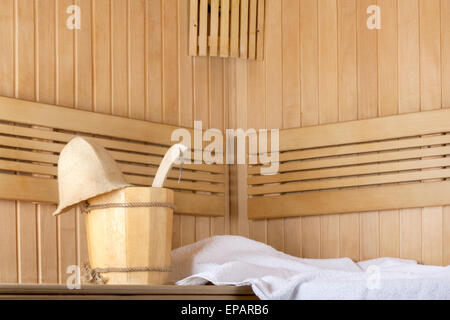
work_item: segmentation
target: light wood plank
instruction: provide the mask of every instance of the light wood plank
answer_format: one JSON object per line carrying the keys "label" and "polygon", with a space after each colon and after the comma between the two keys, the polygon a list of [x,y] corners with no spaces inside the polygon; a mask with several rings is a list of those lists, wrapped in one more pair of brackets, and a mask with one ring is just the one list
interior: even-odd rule
{"label": "light wood plank", "polygon": [[14,283],[18,282],[18,276],[17,263],[18,259],[17,254],[17,237],[16,208],[15,201],[8,201],[0,200],[0,206],[2,214],[2,223],[0,223],[0,239],[2,244],[9,244],[0,246],[0,283]]}
{"label": "light wood plank", "polygon": [[250,176],[248,179],[248,185],[254,185],[307,180],[315,179],[339,177],[354,176],[364,174],[384,173],[396,171],[413,170],[428,168],[434,168],[442,166],[446,166],[450,163],[450,159],[441,158],[436,159],[431,159],[411,161],[396,162],[380,163],[382,164],[361,165],[353,167],[347,167],[332,169],[328,169],[279,174],[274,176]]}
{"label": "light wood plank", "polygon": [[248,52],[249,30],[249,0],[241,0],[240,2],[241,7],[240,8],[240,31],[239,35],[240,39],[240,58],[247,59],[248,57]]}
{"label": "light wood plank", "polygon": [[376,1],[372,0],[359,0],[357,3],[358,27],[357,37],[358,69],[358,115],[359,119],[373,118],[378,116],[378,81],[377,76],[378,72],[377,41],[377,29],[369,30],[367,27],[367,22],[368,16],[366,12],[368,7],[371,5],[376,5]]}
{"label": "light wood plank", "polygon": [[218,54],[219,38],[219,0],[211,0],[210,9],[211,7],[210,15],[211,19],[210,23],[209,44],[209,55],[212,56],[217,56]]}
{"label": "light wood plank", "polygon": [[382,27],[378,32],[378,60],[379,98],[378,100],[380,116],[398,114],[398,27],[398,14],[397,10],[398,4],[397,0],[379,0],[378,5],[382,13]]}
{"label": "light wood plank", "polygon": [[14,37],[14,29],[15,25],[14,16],[14,0],[8,0],[0,2],[0,9],[3,14],[0,20],[0,27],[2,31],[0,37],[2,44],[0,47],[0,64],[0,93],[4,96],[13,97],[15,93],[14,83],[15,71]]}
{"label": "light wood plank", "polygon": [[[146,23],[147,27],[146,38],[146,50],[147,58],[146,62],[147,74],[147,81],[146,100],[147,102],[146,119],[150,121],[161,122],[163,101],[162,100],[163,87],[162,74],[162,0],[149,0],[146,7],[147,11]],[[180,46],[180,51],[185,53],[186,57],[181,56],[180,60],[190,60],[189,56],[190,48],[190,40],[187,36],[189,31],[188,30],[190,24],[189,20],[182,24],[180,15],[180,27],[185,26],[185,38],[180,35],[180,39],[185,39]],[[188,8],[186,8],[185,15],[186,19],[189,19],[188,14]],[[197,48],[197,44],[193,44],[194,48]],[[196,35],[193,39],[197,41]]]}
{"label": "light wood plank", "polygon": [[[255,88],[255,94],[263,95],[265,90],[265,117],[264,122],[259,122],[249,123],[249,128],[263,128],[274,129],[283,127],[283,116],[280,107],[284,105],[283,96],[283,67],[282,63],[283,55],[283,49],[282,20],[282,3],[279,1],[268,0],[267,5],[268,10],[267,23],[273,27],[267,30],[266,37],[266,54],[264,63],[266,80],[265,87]],[[267,243],[278,250],[284,250],[284,224],[281,218],[267,221],[267,230],[261,229],[260,233],[265,232],[267,235]],[[251,112],[248,117],[253,117],[259,107],[264,101],[255,99],[256,104],[252,106]],[[264,77],[255,72],[255,75],[264,79]],[[255,66],[255,68],[262,69],[262,66]],[[250,21],[253,13],[250,10]],[[256,63],[262,65],[261,61]]]}
{"label": "light wood plank", "polygon": [[264,58],[265,26],[265,0],[258,0],[258,7],[257,28],[257,59],[259,60],[263,60]]}
{"label": "light wood plank", "polygon": [[[129,92],[128,88],[129,84],[128,67],[128,62],[127,57],[129,53],[128,50],[128,41],[127,43],[128,31],[127,24],[128,18],[127,13],[128,11],[127,0],[111,1],[111,56],[112,68],[111,72],[112,90],[112,106],[111,108],[112,114],[119,116],[127,117],[129,113]],[[156,41],[154,48],[156,48],[158,43]],[[154,74],[157,74],[156,67]],[[151,83],[156,86],[154,82]]]}
{"label": "light wood plank", "polygon": [[[93,76],[92,25],[92,4],[90,0],[76,0],[75,4],[79,6],[82,13],[81,29],[76,30],[75,35],[75,108],[91,111],[93,110]],[[48,23],[52,22],[53,15],[48,16]],[[51,68],[53,61],[48,61],[48,66]],[[48,101],[42,101],[45,102],[51,103]],[[48,92],[53,92],[52,90]]]}
{"label": "light wood plank", "polygon": [[446,108],[450,107],[450,33],[447,31],[450,30],[450,0],[441,0],[441,43],[442,57],[441,55],[442,63],[442,107]]}
{"label": "light wood plank", "polygon": [[220,23],[220,57],[229,57],[230,41],[230,15],[231,11],[230,4],[230,0],[221,0]]}
{"label": "light wood plank", "polygon": [[189,31],[189,55],[194,56],[196,56],[198,51],[198,35],[199,25],[198,16],[199,0],[190,0],[190,10]]}
{"label": "light wood plank", "polygon": [[257,28],[258,0],[250,0],[249,19],[249,30],[248,55],[249,59],[254,60],[256,59],[256,52],[257,46],[256,48],[257,38]]}
{"label": "light wood plank", "polygon": [[[111,2],[106,0],[101,0],[92,2],[93,10],[93,49],[92,47],[93,53],[93,106],[95,111],[103,113],[110,114],[112,109],[111,102],[111,55],[111,43],[110,39],[111,35],[111,18],[109,14],[105,14],[105,12],[109,13],[111,8]],[[66,14],[61,20],[60,30],[66,29],[65,24]]]}
{"label": "light wood plank", "polygon": [[422,260],[424,264],[429,265],[442,265],[443,261],[442,257],[443,249],[443,242],[442,244],[443,236],[443,211],[442,207],[434,207],[432,208],[424,208],[422,214]]}
{"label": "light wood plank", "polygon": [[240,21],[240,0],[231,0],[232,2],[231,16],[230,39],[230,53],[231,57],[238,57],[239,55],[239,43]]}
{"label": "light wood plank", "polygon": [[427,110],[440,108],[442,103],[441,62],[441,31],[440,20],[441,0],[419,0],[420,26],[420,58],[421,102],[422,110]]}
{"label": "light wood plank", "polygon": [[53,205],[39,205],[38,213],[39,229],[40,234],[39,237],[39,270],[40,271],[39,278],[39,283],[57,283],[58,279],[57,260],[57,220],[51,215],[57,208]]}
{"label": "light wood plank", "polygon": [[379,216],[380,220],[380,257],[400,257],[400,215],[398,209],[393,211],[388,211],[380,212]]}
{"label": "light wood plank", "polygon": [[[347,213],[380,210],[394,210],[400,208],[419,208],[423,207],[445,205],[449,201],[443,189],[447,186],[448,182],[432,182],[428,183],[406,184],[388,186],[381,188],[373,187],[344,190],[336,190],[325,192],[304,193],[281,196],[264,197],[252,198],[248,199],[249,219],[265,219],[285,217],[310,216],[326,214]],[[402,217],[402,221],[401,230],[407,230],[407,226],[403,225],[404,217]],[[338,199],[349,199],[344,203]]]}
{"label": "light wood plank", "polygon": [[199,41],[198,39],[199,45],[199,56],[206,56],[208,53],[208,0],[200,0],[199,19]]}

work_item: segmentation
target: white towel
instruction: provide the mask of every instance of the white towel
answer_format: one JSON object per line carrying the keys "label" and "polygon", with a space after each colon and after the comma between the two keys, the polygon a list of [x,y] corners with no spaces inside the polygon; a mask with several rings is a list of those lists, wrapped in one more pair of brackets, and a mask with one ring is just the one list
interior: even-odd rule
{"label": "white towel", "polygon": [[321,300],[326,299],[450,299],[450,267],[422,266],[413,261],[389,258],[379,259],[357,263],[348,258],[336,259],[303,259],[287,255],[264,244],[241,237],[231,236],[218,236],[172,251],[173,271],[170,278],[179,285],[202,285],[210,282],[217,285],[251,286],[256,295],[261,299],[297,299],[302,300],[317,299]]}

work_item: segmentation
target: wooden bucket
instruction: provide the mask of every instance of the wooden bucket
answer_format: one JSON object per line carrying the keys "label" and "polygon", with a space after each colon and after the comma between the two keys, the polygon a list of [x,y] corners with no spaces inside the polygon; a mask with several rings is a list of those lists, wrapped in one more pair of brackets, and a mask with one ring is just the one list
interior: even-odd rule
{"label": "wooden bucket", "polygon": [[[86,213],[86,228],[90,265],[91,269],[102,268],[137,268],[150,267],[160,269],[169,269],[171,264],[173,210],[166,207],[135,207],[131,208],[117,207],[119,208],[96,209]],[[140,203],[153,202],[173,204],[173,191],[164,188],[130,187],[93,198],[87,203],[91,206],[122,203]],[[107,279],[107,284],[113,285],[122,284],[157,285],[167,284],[169,272],[151,271],[143,272],[112,272],[100,274]]]}

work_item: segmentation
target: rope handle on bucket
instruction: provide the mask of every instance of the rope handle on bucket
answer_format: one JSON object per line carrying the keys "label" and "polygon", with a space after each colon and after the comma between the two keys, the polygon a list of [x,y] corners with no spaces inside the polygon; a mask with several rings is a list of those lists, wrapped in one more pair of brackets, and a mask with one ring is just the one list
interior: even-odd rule
{"label": "rope handle on bucket", "polygon": [[102,273],[115,273],[122,272],[126,273],[133,272],[171,272],[171,268],[167,267],[138,267],[116,268],[95,268],[93,269],[86,263],[82,265],[81,271],[83,275],[83,280],[88,283],[99,284],[107,284],[108,279],[103,276],[102,277]]}
{"label": "rope handle on bucket", "polygon": [[87,213],[94,210],[106,209],[117,208],[152,208],[150,207],[157,208],[168,208],[174,211],[176,210],[176,206],[170,203],[162,202],[147,202],[125,203],[114,203],[95,205],[90,205],[86,202],[81,204],[81,213]]}

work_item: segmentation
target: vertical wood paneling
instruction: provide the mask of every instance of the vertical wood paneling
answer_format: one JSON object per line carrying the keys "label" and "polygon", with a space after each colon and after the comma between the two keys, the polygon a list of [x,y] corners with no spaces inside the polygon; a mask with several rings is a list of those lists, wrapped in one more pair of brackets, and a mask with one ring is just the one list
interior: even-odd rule
{"label": "vertical wood paneling", "polygon": [[0,13],[1,11],[0,28],[1,32],[0,36],[0,40],[2,44],[0,47],[0,91],[3,96],[14,97],[15,61],[15,39],[14,41],[15,32],[14,23],[15,25],[14,12],[15,12],[14,5],[14,0],[0,1]]}
{"label": "vertical wood paneling", "polygon": [[399,92],[399,109],[400,113],[412,112],[420,110],[420,75],[419,68],[420,64],[419,57],[419,15],[418,0],[398,0],[398,70]]}
{"label": "vertical wood paneling", "polygon": [[[273,27],[266,30],[266,41],[265,43],[266,49],[264,65],[265,65],[266,92],[266,115],[264,127],[268,129],[279,129],[283,127],[283,64],[282,37],[283,31],[281,22],[283,17],[282,2],[277,0],[267,0],[267,9],[266,22]],[[269,244],[278,250],[284,250],[284,224],[283,219],[275,219],[267,221],[267,240]]]}
{"label": "vertical wood paneling", "polygon": [[[209,85],[209,127],[223,131],[225,122],[224,117],[225,112],[224,95],[224,63],[222,59],[216,58],[210,58],[210,65],[209,76],[210,80]],[[221,217],[216,218],[210,218],[210,222],[211,226],[210,235],[221,235],[225,234],[225,218]]]}
{"label": "vertical wood paneling", "polygon": [[[286,0],[282,2],[282,26],[283,68],[282,72],[283,94],[282,98],[283,102],[283,128],[301,127],[301,107],[300,84],[300,27],[299,23],[300,11],[300,2],[296,0]],[[301,218],[293,218],[291,219],[284,219],[284,251],[289,254],[296,256],[301,256]],[[291,26],[299,26],[297,28]]]}
{"label": "vertical wood paneling", "polygon": [[[338,0],[338,81],[339,89],[338,93],[339,101],[339,121],[345,121],[357,120],[358,116],[358,97],[357,74],[357,9],[356,0]],[[339,249],[341,257],[349,257],[354,260],[358,260],[360,253],[360,242],[359,233],[360,223],[359,214],[340,215],[339,224]]]}
{"label": "vertical wood paneling", "polygon": [[[247,69],[244,71],[248,72],[248,78],[245,83],[248,91],[244,97],[247,97],[247,108],[245,118],[241,120],[243,122],[238,123],[238,128],[252,128],[257,129],[264,128],[266,125],[268,110],[268,101],[269,97],[268,90],[268,70],[266,70],[266,63],[258,62],[243,63],[239,60],[239,65]],[[266,242],[268,241],[267,232],[267,220],[262,220],[260,221],[249,221],[249,234],[250,238],[257,241]],[[270,51],[271,45],[267,40],[266,52]],[[238,184],[242,183],[241,181],[246,181],[246,175],[244,179],[238,180]],[[239,108],[241,101],[238,101],[237,108]],[[276,1],[271,2],[276,6]],[[244,205],[246,211],[246,202]],[[272,246],[275,243],[271,242]],[[267,5],[270,6],[269,2]]]}
{"label": "vertical wood paneling", "polygon": [[422,253],[422,263],[429,265],[442,265],[443,243],[442,244],[443,234],[442,235],[443,227],[443,212],[442,207],[437,207],[433,208],[423,208],[422,235],[423,240]]}
{"label": "vertical wood paneling", "polygon": [[[180,0],[178,1],[179,11],[179,47],[180,51],[179,60],[179,109],[180,125],[188,127],[192,127],[194,118],[193,111],[193,58],[188,56],[187,52],[189,37],[187,30],[188,26],[187,24],[188,14],[186,8],[186,1]],[[173,229],[174,231],[173,242],[174,247],[177,247],[195,242],[195,218],[188,216],[175,216],[174,219]],[[160,123],[161,119],[156,121]]]}
{"label": "vertical wood paneling", "polygon": [[127,12],[127,0],[111,1],[111,33],[110,37],[111,41],[111,56],[112,66],[111,70],[112,84],[112,114],[120,116],[128,116],[129,96],[128,83],[128,51],[127,45],[128,41],[127,24],[128,19]]}
{"label": "vertical wood paneling", "polygon": [[[147,16],[146,21],[147,26],[146,43],[147,60],[146,64],[147,80],[147,89],[146,93],[147,97],[146,115],[146,119],[150,121],[158,122],[162,121],[162,49],[162,25],[161,8],[162,4],[161,0],[148,0],[146,11]],[[187,42],[182,42],[180,46],[180,64],[187,59],[183,53],[185,53],[187,49]],[[188,27],[186,21],[181,19],[186,18],[187,12],[183,15],[180,14],[180,30],[184,30]],[[187,1],[179,2],[180,13],[182,13],[183,3]],[[180,40],[186,38],[180,34]]]}
{"label": "vertical wood paneling", "polygon": [[[92,111],[92,107],[93,87],[92,82],[93,78],[92,59],[92,16],[91,18],[92,6],[90,0],[76,0],[76,3],[80,8],[82,14],[81,29],[75,32],[75,60],[76,68],[75,73],[76,77],[75,82],[76,89],[75,96],[75,106],[80,109]],[[40,4],[43,1],[39,1]]]}
{"label": "vertical wood paneling", "polygon": [[358,114],[360,119],[378,117],[378,62],[377,51],[378,53],[377,36],[377,29],[369,30],[367,27],[367,22],[368,16],[366,12],[367,8],[371,5],[377,5],[376,0],[359,0],[357,3],[357,13],[358,17],[357,32],[358,86]]}
{"label": "vertical wood paneling", "polygon": [[[382,27],[378,32],[378,77],[379,81],[378,94],[378,107],[380,116],[394,115],[399,113],[398,104],[399,103],[398,94],[398,1],[394,0],[378,0],[378,4],[382,13]],[[380,212],[379,218],[380,238],[380,256],[397,257],[400,253],[400,235],[399,210]]]}
{"label": "vertical wood paneling", "polygon": [[129,41],[129,50],[128,54],[129,60],[129,71],[128,75],[129,79],[129,117],[136,119],[145,120],[146,102],[145,87],[146,83],[145,72],[145,45],[146,41],[145,32],[145,0],[134,0],[128,2],[128,27],[129,33],[128,37]]}
{"label": "vertical wood paneling", "polygon": [[443,261],[443,265],[446,266],[450,265],[450,207],[446,206],[443,210],[443,221],[442,230],[443,236],[442,240],[443,252],[442,257]]}
{"label": "vertical wood paneling", "polygon": [[[399,113],[405,113],[420,111],[420,90],[419,29],[419,2],[415,0],[410,1],[406,0],[398,0],[398,37],[399,55],[398,59],[399,103]],[[421,209],[406,209],[400,211],[400,257],[410,259],[421,260],[421,243],[422,239],[421,228]]]}
{"label": "vertical wood paneling", "polygon": [[177,124],[179,111],[178,106],[178,48],[177,42],[178,32],[177,27],[178,23],[177,10],[177,0],[163,0],[162,5],[163,51],[163,55],[162,59],[163,63],[163,122],[170,124]]}
{"label": "vertical wood paneling", "polygon": [[[57,264],[58,266],[57,255],[57,228],[56,219],[51,215],[57,207],[50,205],[40,205],[38,213],[39,221],[39,232],[40,230],[39,239],[39,259],[40,257],[39,266],[40,273],[39,276],[39,283],[56,283],[58,279]],[[84,237],[84,233],[80,235]]]}
{"label": "vertical wood paneling", "polygon": [[[318,27],[319,49],[319,120],[321,124],[339,122],[338,85],[338,35],[337,31],[338,27],[337,21],[338,13],[336,0],[318,0]],[[332,216],[324,216],[320,217],[321,221],[321,258],[333,258],[339,256],[339,216],[334,215]]]}
{"label": "vertical wood paneling", "polygon": [[450,0],[441,0],[441,32],[442,70],[442,105],[445,109],[450,107],[450,32],[447,31],[450,30]]}
{"label": "vertical wood paneling", "polygon": [[25,202],[19,202],[17,208],[17,219],[18,223],[17,226],[19,231],[18,240],[19,278],[19,283],[37,283],[38,281],[37,247],[36,220],[36,205]]}
{"label": "vertical wood paneling", "polygon": [[93,18],[93,69],[94,103],[93,107],[96,112],[107,113],[107,114],[111,113],[111,61],[111,18],[110,13],[111,7],[111,2],[106,0],[97,0],[92,2]]}
{"label": "vertical wood paneling", "polygon": [[14,201],[2,201],[0,203],[1,216],[0,231],[0,242],[5,245],[0,246],[0,282],[5,283],[13,282],[11,283],[18,282],[17,249],[17,239],[16,216],[16,209]]}
{"label": "vertical wood paneling", "polygon": [[31,84],[35,84],[35,47],[34,8],[34,0],[26,0],[24,1],[15,1],[16,19],[16,64],[16,97],[27,100],[35,100],[35,85],[29,85]]}
{"label": "vertical wood paneling", "polygon": [[[379,113],[378,106],[378,54],[377,29],[370,30],[367,26],[367,8],[378,3],[374,0],[362,0],[357,2],[357,38],[358,84],[358,118],[363,119],[377,117]],[[366,213],[360,215],[360,260],[368,259],[377,257],[379,253],[379,212],[372,212]]]}
{"label": "vertical wood paneling", "polygon": [[421,102],[422,110],[429,110],[441,107],[442,96],[441,87],[441,49],[440,44],[441,40],[440,11],[440,0],[419,0],[420,24],[420,66]]}
{"label": "vertical wood paneling", "polygon": [[[192,126],[193,120],[203,120],[206,127],[248,128],[309,126],[327,122],[343,121],[450,106],[450,37],[449,33],[450,5],[448,0],[299,0],[267,1],[264,62],[189,58],[189,2],[182,0],[118,0],[114,1],[100,0],[16,1],[1,1],[0,94],[26,99],[166,123]],[[211,235],[230,232],[268,243],[291,254],[313,258],[343,256],[356,260],[384,256],[399,256],[431,264],[450,264],[450,217],[448,207],[403,210],[386,212],[343,215],[324,218],[314,217],[270,221],[248,222],[246,215],[246,167],[230,167],[231,213],[229,218],[174,217],[174,247],[185,245]],[[10,245],[0,247],[0,282],[64,282],[66,267],[86,259],[83,216],[73,211],[57,219],[51,216],[54,207],[2,200],[2,219],[0,225],[0,240]],[[382,30],[368,30],[366,9],[371,4],[378,4],[382,11]],[[74,3],[80,5],[82,12],[81,30],[68,30],[66,7]],[[238,56],[242,42],[232,36],[241,17],[230,10],[231,29],[230,55]],[[231,8],[240,2],[230,0]],[[249,39],[243,39],[247,52]]]}
{"label": "vertical wood paneling", "polygon": [[380,8],[382,15],[382,27],[378,32],[378,84],[379,96],[378,100],[379,106],[379,115],[381,116],[394,115],[398,113],[398,18],[398,14],[397,10],[398,4],[397,0],[378,0],[378,5]]}
{"label": "vertical wood paneling", "polygon": [[357,29],[356,0],[338,0],[338,56],[338,70],[339,76],[338,80],[339,90],[338,94],[339,98],[339,121],[346,121],[357,120],[358,112],[357,65]]}
{"label": "vertical wood paneling", "polygon": [[[196,57],[194,64],[195,68],[194,73],[194,121],[202,121],[203,129],[207,129],[210,125],[209,118],[210,120],[209,105],[209,90],[208,86],[210,82],[209,65],[209,57]],[[206,217],[195,217],[195,240],[198,241],[210,237],[210,218]]]}
{"label": "vertical wood paneling", "polygon": [[[300,75],[301,87],[301,122],[302,126],[311,126],[319,124],[319,63],[318,40],[318,12],[317,1],[307,0],[300,0],[300,53],[301,71]],[[320,244],[321,238],[320,217],[308,217],[302,219],[302,253],[304,257],[313,258],[320,258]],[[267,23],[266,29],[271,26]]]}

